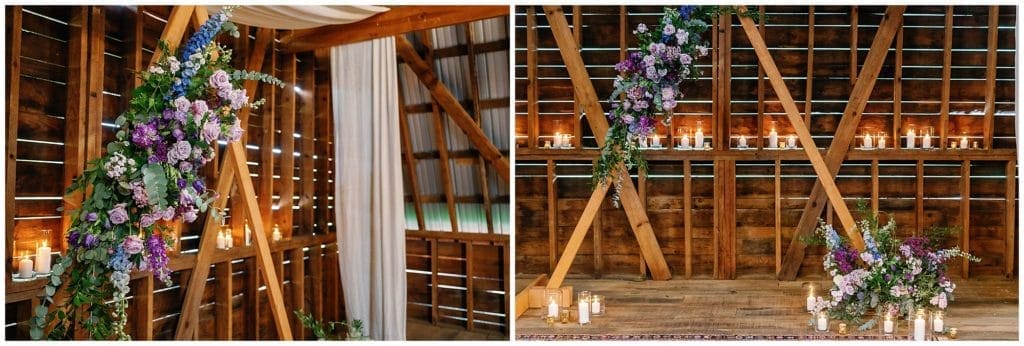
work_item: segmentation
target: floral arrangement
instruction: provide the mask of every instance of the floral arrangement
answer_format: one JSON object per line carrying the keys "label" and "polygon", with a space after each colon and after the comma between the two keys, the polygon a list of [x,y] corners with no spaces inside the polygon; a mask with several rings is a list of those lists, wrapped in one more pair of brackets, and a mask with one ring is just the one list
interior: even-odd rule
{"label": "floral arrangement", "polygon": [[[116,140],[108,144],[106,154],[90,163],[88,168],[67,189],[68,194],[81,190],[86,198],[75,213],[67,235],[68,252],[54,265],[30,323],[32,339],[41,339],[46,327],[56,322],[48,337],[52,339],[72,338],[73,325],[77,320],[93,339],[131,339],[124,331],[131,270],[149,271],[168,286],[172,284],[168,264],[168,242],[173,235],[165,224],[180,219],[189,223],[195,221],[200,213],[207,211],[216,193],[207,189],[198,170],[216,157],[218,141],[236,141],[244,133],[235,114],[244,107],[258,107],[263,101],[250,102],[241,83],[248,78],[283,86],[283,82],[265,74],[232,69],[231,52],[213,41],[218,32],[227,32],[238,38],[237,28],[227,21],[233,8],[228,7],[207,20],[177,53],[168,50],[165,42],[159,43],[165,53],[154,66],[140,73],[141,85],[134,90],[129,108],[117,118]],[[49,312],[55,293],[62,285],[67,287],[68,299]]]}
{"label": "floral arrangement", "polygon": [[[825,243],[828,251],[823,259],[824,270],[834,279],[829,299],[819,299],[815,309],[828,311],[830,317],[861,325],[860,330],[869,329],[877,323],[879,318],[888,314],[906,316],[920,308],[928,307],[935,309],[945,310],[953,299],[956,286],[946,274],[949,259],[960,257],[976,262],[981,260],[956,247],[944,249],[939,248],[947,237],[956,228],[934,227],[923,235],[909,237],[901,241],[896,238],[896,225],[892,218],[884,225],[879,225],[878,216],[867,211],[866,203],[861,202],[859,208],[866,217],[857,223],[865,244],[865,250],[861,252],[850,247],[847,240],[837,234],[833,226],[822,223],[809,243]],[[873,309],[876,317],[862,321],[866,313]]]}
{"label": "floral arrangement", "polygon": [[[678,9],[666,8],[659,24],[650,28],[641,22],[633,32],[640,46],[614,67],[620,74],[614,81],[614,91],[610,98],[612,109],[607,115],[610,125],[600,156],[593,170],[593,185],[606,184],[609,177],[613,178],[616,189],[613,195],[613,203],[617,204],[624,172],[619,167],[624,164],[627,171],[638,167],[645,171],[646,163],[636,142],[637,138],[646,138],[654,129],[658,120],[669,125],[678,101],[684,97],[680,89],[682,82],[697,80],[702,73],[694,64],[697,59],[708,55],[709,45],[701,36],[710,28],[708,24],[715,16],[733,12],[733,7],[703,6],[682,6]],[[747,12],[743,16],[756,16],[756,13]]]}

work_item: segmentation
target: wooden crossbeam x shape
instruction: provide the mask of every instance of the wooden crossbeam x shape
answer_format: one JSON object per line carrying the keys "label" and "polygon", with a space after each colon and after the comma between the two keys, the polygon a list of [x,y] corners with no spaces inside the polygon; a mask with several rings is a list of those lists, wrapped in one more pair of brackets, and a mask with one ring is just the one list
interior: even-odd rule
{"label": "wooden crossbeam x shape", "polygon": [[[578,46],[561,7],[557,6],[544,6],[544,10],[560,52],[569,74],[578,100],[582,105],[589,123],[599,145],[603,145],[609,127],[583,60]],[[654,280],[667,280],[671,278],[671,274],[654,233],[642,202],[632,181],[628,178],[623,179],[620,194],[621,203],[640,246],[640,251]],[[610,182],[596,188],[568,242],[547,285],[548,289],[560,287],[576,254],[609,188]],[[625,171],[625,166],[620,166],[620,171]]]}
{"label": "wooden crossbeam x shape", "polygon": [[[856,229],[856,224],[835,183],[832,172],[827,165],[813,140],[807,127],[769,51],[763,38],[759,32],[757,26],[749,16],[739,15],[739,19],[760,63],[764,70],[784,109],[789,120],[793,126],[803,148],[815,171],[828,199],[832,204],[843,228],[846,232],[855,248],[859,250],[864,250],[864,243]],[[738,12],[742,14],[747,13],[746,6],[737,6]],[[838,170],[838,164],[834,165]]]}
{"label": "wooden crossbeam x shape", "polygon": [[[245,146],[239,140],[228,143],[215,189],[220,198],[216,199],[211,207],[219,209],[226,207],[226,198],[237,177],[239,194],[243,199],[243,208],[253,232],[253,242],[256,248],[256,255],[266,286],[272,314],[278,337],[282,340],[292,340],[292,335],[288,320],[288,314],[284,305],[283,291],[271,256],[264,224],[255,197],[255,190],[245,158]],[[208,213],[201,238],[195,266],[192,271],[175,334],[176,339],[192,339],[196,336],[198,312],[215,251],[216,236],[219,224],[212,211]],[[257,39],[245,68],[252,71],[261,71],[265,53],[273,39],[273,30],[260,28]],[[170,21],[163,34],[177,34],[170,42],[179,42],[185,29],[170,26],[171,24],[185,26],[194,13],[197,24],[205,22],[208,17],[204,7],[200,6],[191,8],[191,13],[180,13],[184,20]],[[243,129],[247,127],[249,108],[243,108],[238,115],[238,120]],[[253,95],[257,85],[257,81],[247,81],[243,84],[247,94]]]}
{"label": "wooden crossbeam x shape", "polygon": [[[855,137],[856,129],[892,42],[902,22],[902,16],[907,6],[890,6],[887,10],[862,68],[857,78],[843,115],[824,160],[827,166],[830,179],[836,175]],[[799,240],[803,236],[809,234],[814,227],[825,206],[826,195],[823,183],[819,180],[815,183],[788,248],[778,276],[781,280],[794,280],[803,260],[806,244]],[[843,225],[854,245],[861,249],[863,245],[860,234]],[[748,22],[753,25],[750,18],[739,18],[746,28]],[[748,29],[748,36],[754,36]],[[820,179],[826,176],[819,174]],[[759,33],[756,38],[761,38]]]}

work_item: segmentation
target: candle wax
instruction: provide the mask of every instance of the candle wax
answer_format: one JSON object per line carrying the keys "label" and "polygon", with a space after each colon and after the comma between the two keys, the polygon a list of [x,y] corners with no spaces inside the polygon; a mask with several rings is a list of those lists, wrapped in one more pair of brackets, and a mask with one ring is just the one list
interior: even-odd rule
{"label": "candle wax", "polygon": [[924,341],[925,331],[925,320],[919,316],[914,323],[914,341]]}
{"label": "candle wax", "polygon": [[695,147],[700,148],[704,147],[704,135],[701,129],[698,129],[695,135],[695,139],[694,143]]}
{"label": "candle wax", "polygon": [[929,134],[925,134],[922,141],[921,145],[923,149],[926,149],[931,148],[931,135]]}
{"label": "candle wax", "polygon": [[906,148],[911,149],[915,148],[915,135],[916,137],[915,131],[911,130],[908,130],[906,138]]}
{"label": "candle wax", "polygon": [[579,315],[579,322],[581,325],[590,323],[590,303],[586,301],[582,301],[578,303]]}
{"label": "candle wax", "polygon": [[770,148],[778,148],[778,135],[774,128],[772,129],[769,134],[769,139],[768,143]]}
{"label": "candle wax", "polygon": [[817,320],[817,329],[820,331],[826,331],[828,328],[828,321],[826,317],[824,316],[819,316]]}
{"label": "candle wax", "polygon": [[888,319],[884,321],[883,325],[883,329],[885,333],[889,334],[893,333],[894,327],[894,321]]}
{"label": "candle wax", "polygon": [[808,311],[812,311],[814,310],[814,306],[816,302],[815,298],[812,296],[808,296],[806,300],[806,310]]}
{"label": "candle wax", "polygon": [[26,279],[32,278],[34,274],[33,269],[33,262],[30,258],[26,257],[19,262],[19,268],[18,272],[19,274],[19,278]]}
{"label": "candle wax", "polygon": [[884,149],[886,144],[886,138],[883,136],[879,136],[878,143],[878,148],[880,149]]}
{"label": "candle wax", "polygon": [[37,248],[36,255],[35,271],[41,273],[49,273],[51,269],[51,248],[43,241],[43,245]]}
{"label": "candle wax", "polygon": [[939,333],[943,332],[944,328],[944,323],[942,318],[935,318],[933,321],[933,331]]}
{"label": "candle wax", "polygon": [[872,138],[870,134],[866,134],[868,135],[865,135],[863,147],[869,149],[873,147],[873,143]]}
{"label": "candle wax", "polygon": [[555,301],[551,301],[548,306],[548,316],[553,317],[557,317],[559,312],[558,311],[558,305]]}

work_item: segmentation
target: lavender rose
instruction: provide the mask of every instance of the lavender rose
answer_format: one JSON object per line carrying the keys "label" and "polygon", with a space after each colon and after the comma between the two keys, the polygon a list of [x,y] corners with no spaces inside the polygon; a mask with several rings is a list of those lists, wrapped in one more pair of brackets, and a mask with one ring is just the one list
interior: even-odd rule
{"label": "lavender rose", "polygon": [[122,246],[126,254],[131,255],[137,254],[143,251],[144,245],[144,241],[140,236],[136,235],[131,235],[126,237],[122,244]]}
{"label": "lavender rose", "polygon": [[220,89],[231,88],[230,79],[227,73],[223,70],[217,70],[208,78],[209,86]]}
{"label": "lavender rose", "polygon": [[180,97],[179,97],[173,101],[176,110],[180,112],[187,112],[191,106],[192,105],[190,101],[186,98],[184,96]]}
{"label": "lavender rose", "polygon": [[108,211],[108,218],[111,223],[116,224],[122,224],[128,220],[128,215],[125,209],[126,203],[121,203],[114,206],[112,210]]}

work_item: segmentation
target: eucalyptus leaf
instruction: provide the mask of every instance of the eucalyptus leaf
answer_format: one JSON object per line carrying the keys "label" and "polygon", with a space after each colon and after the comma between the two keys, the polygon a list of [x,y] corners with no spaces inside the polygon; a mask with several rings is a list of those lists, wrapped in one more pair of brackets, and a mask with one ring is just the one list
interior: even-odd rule
{"label": "eucalyptus leaf", "polygon": [[44,316],[47,314],[48,310],[46,306],[44,305],[37,305],[35,309],[35,312],[36,316]]}
{"label": "eucalyptus leaf", "polygon": [[30,329],[30,335],[31,339],[36,340],[40,340],[43,336],[43,330],[40,328],[34,327]]}
{"label": "eucalyptus leaf", "polygon": [[[53,285],[49,285],[45,286],[45,292],[47,296],[54,296],[56,292],[56,287]],[[52,276],[52,277],[51,281],[55,279],[58,280],[56,276]],[[37,307],[44,307],[41,305]],[[44,308],[44,312],[45,314],[45,310]]]}
{"label": "eucalyptus leaf", "polygon": [[158,164],[148,164],[142,167],[143,181],[146,189],[147,195],[150,201],[157,201],[160,207],[165,207],[166,205],[168,181],[162,166]]}
{"label": "eucalyptus leaf", "polygon": [[[52,273],[50,279],[52,287],[61,286],[62,282],[59,275],[55,274]],[[48,292],[48,296],[53,296],[53,294]]]}

